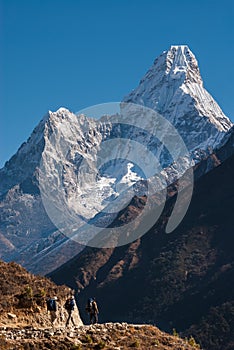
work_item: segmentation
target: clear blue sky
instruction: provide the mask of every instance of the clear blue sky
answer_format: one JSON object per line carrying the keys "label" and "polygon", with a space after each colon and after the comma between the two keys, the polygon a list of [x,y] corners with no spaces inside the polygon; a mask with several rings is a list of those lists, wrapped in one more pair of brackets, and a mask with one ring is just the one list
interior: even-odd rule
{"label": "clear blue sky", "polygon": [[234,121],[234,90],[233,86],[234,76],[234,34],[233,29],[234,1],[226,0],[107,0],[0,0],[0,48],[1,52],[0,71],[1,82],[0,87],[0,111],[1,115],[0,134],[0,166],[14,154],[22,142],[28,138],[33,129],[48,110],[55,110],[62,106],[66,107],[75,112],[91,105],[105,102],[118,101],[131,90],[137,86],[139,81],[158,55],[172,45],[187,44],[197,57],[206,88],[213,96],[227,115]]}

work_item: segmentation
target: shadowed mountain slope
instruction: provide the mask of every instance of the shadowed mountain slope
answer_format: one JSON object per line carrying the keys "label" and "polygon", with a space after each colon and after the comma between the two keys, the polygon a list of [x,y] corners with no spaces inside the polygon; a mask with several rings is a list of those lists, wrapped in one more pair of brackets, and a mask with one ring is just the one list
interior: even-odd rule
{"label": "shadowed mountain slope", "polygon": [[[166,235],[164,230],[169,214],[172,210],[175,198],[169,199],[160,220],[145,236],[129,245],[112,249],[101,249],[87,248],[78,256],[51,274],[52,279],[58,283],[66,283],[79,291],[79,303],[83,304],[88,296],[95,295],[100,303],[101,313],[100,317],[104,321],[115,321],[119,320],[155,323],[167,331],[175,328],[186,333],[192,331],[204,348],[211,350],[225,349],[231,349],[233,344],[234,324],[234,255],[233,251],[234,241],[233,221],[234,197],[234,157],[233,155],[207,174],[197,180],[191,204],[183,221],[172,234]],[[139,210],[144,198],[139,198],[126,210],[125,217],[130,217],[133,209]],[[122,215],[118,220],[124,220]],[[221,149],[222,154],[226,153]]]}

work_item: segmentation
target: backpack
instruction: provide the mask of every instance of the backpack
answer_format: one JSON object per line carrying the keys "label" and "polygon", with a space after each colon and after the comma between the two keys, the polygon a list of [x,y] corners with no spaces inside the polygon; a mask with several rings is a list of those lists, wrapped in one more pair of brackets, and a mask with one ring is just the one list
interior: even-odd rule
{"label": "backpack", "polygon": [[57,311],[57,307],[55,299],[50,298],[50,299],[47,300],[47,310],[50,311]]}
{"label": "backpack", "polygon": [[75,304],[74,299],[67,299],[64,306],[66,310],[70,311],[73,310],[74,310]]}
{"label": "backpack", "polygon": [[94,314],[98,313],[97,303],[96,303],[95,299],[91,298],[89,298],[87,302],[86,311],[89,313]]}
{"label": "backpack", "polygon": [[86,310],[89,314],[92,310],[93,308],[93,299],[91,298],[89,298],[87,302],[86,309]]}

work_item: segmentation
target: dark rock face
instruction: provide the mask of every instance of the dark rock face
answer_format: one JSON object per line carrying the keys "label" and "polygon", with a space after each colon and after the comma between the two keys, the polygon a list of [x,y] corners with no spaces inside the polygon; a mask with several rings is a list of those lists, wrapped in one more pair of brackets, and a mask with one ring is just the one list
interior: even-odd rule
{"label": "dark rock face", "polygon": [[[129,245],[112,249],[99,249],[87,248],[78,256],[50,275],[55,282],[68,284],[79,291],[79,304],[83,304],[89,296],[95,295],[100,305],[101,313],[99,318],[103,321],[123,321],[154,323],[166,330],[175,328],[186,333],[192,332],[205,349],[231,349],[234,331],[234,254],[233,250],[234,242],[233,228],[234,190],[234,156],[232,155],[214,169],[196,181],[191,205],[183,221],[173,233],[166,235],[164,231],[165,224],[174,204],[175,198],[170,198],[159,221],[145,236]],[[223,149],[218,151],[218,156],[225,158],[227,153],[232,151]],[[223,336],[216,335],[218,327]],[[233,143],[229,137],[228,148]],[[217,155],[212,155],[213,159],[217,159]],[[131,206],[127,214],[131,215]],[[196,173],[200,171],[197,165]],[[207,166],[206,163],[199,166]],[[139,207],[136,202],[135,208]]]}

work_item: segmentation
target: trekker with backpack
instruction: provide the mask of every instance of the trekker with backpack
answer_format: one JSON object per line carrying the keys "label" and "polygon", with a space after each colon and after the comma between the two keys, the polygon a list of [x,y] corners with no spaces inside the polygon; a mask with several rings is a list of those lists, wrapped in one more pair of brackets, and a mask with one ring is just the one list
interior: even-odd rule
{"label": "trekker with backpack", "polygon": [[47,299],[46,303],[47,305],[47,310],[50,314],[50,317],[52,326],[53,326],[55,321],[57,317],[57,298],[55,295],[55,297]]}
{"label": "trekker with backpack", "polygon": [[93,324],[98,323],[98,314],[99,312],[96,300],[94,299],[96,298],[89,298],[87,302],[86,308],[86,312],[89,313],[90,320],[90,324]]}
{"label": "trekker with backpack", "polygon": [[66,327],[67,327],[70,321],[70,319],[73,325],[74,327],[75,325],[75,323],[73,318],[72,313],[73,312],[75,307],[75,303],[74,296],[70,296],[72,297],[69,297],[66,301],[64,305],[65,308],[68,313],[68,317],[66,323]]}

